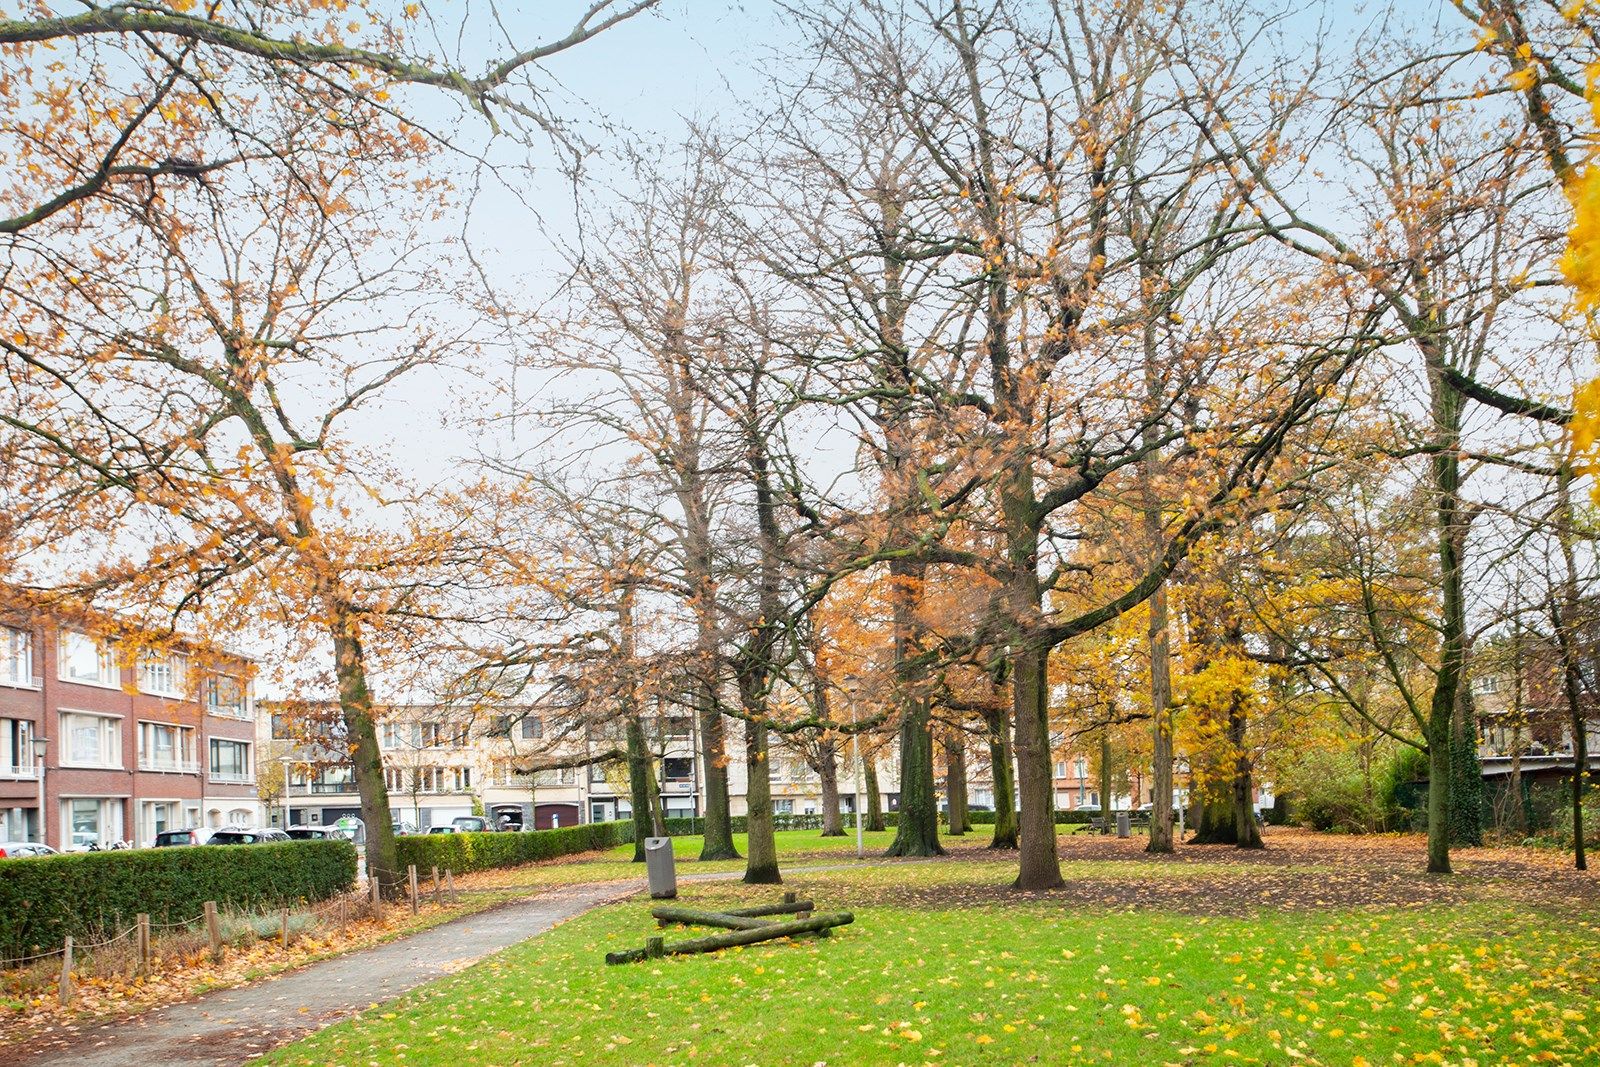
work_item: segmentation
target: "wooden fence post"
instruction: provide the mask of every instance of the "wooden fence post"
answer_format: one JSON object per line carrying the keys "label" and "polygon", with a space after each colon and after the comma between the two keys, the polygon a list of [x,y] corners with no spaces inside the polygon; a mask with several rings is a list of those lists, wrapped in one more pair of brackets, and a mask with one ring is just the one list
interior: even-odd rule
{"label": "wooden fence post", "polygon": [[149,973],[151,950],[151,934],[150,915],[146,913],[139,913],[136,918],[137,926],[137,943],[139,959],[139,973],[143,975]]}
{"label": "wooden fence post", "polygon": [[419,910],[418,874],[416,865],[408,865],[408,883],[411,907],[413,915],[417,914]]}
{"label": "wooden fence post", "polygon": [[453,881],[453,874],[451,870],[447,868],[445,874],[446,886],[451,904],[456,904],[460,901]]}
{"label": "wooden fence post", "polygon": [[284,907],[281,911],[281,919],[280,942],[281,948],[285,949],[289,946],[290,928],[290,910]]}
{"label": "wooden fence post", "polygon": [[222,941],[217,904],[212,900],[206,900],[204,904],[204,915],[209,937],[211,958],[214,963],[220,962],[222,955]]}
{"label": "wooden fence post", "polygon": [[382,912],[381,889],[380,882],[375,873],[369,875],[370,902],[371,918],[376,919],[381,918]]}
{"label": "wooden fence post", "polygon": [[70,1007],[72,996],[72,975],[74,940],[73,936],[69,935],[64,938],[62,968],[58,986],[58,997],[60,1006],[64,1008]]}
{"label": "wooden fence post", "polygon": [[435,906],[442,906],[442,885],[439,874],[439,869],[436,865],[431,868],[432,884],[432,893]]}

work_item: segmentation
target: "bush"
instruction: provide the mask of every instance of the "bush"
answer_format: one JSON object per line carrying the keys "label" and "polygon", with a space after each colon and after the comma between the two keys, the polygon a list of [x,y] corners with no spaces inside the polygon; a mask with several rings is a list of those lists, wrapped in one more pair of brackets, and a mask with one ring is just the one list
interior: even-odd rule
{"label": "bush", "polygon": [[59,947],[68,935],[80,940],[93,940],[133,924],[138,913],[148,912],[155,923],[181,922],[201,915],[207,899],[223,907],[278,907],[329,898],[352,888],[356,876],[357,852],[348,841],[320,840],[257,845],[185,847],[73,854],[48,857],[0,860],[0,956],[14,958]]}
{"label": "bush", "polygon": [[1384,800],[1385,788],[1382,781],[1373,781],[1370,798],[1367,780],[1359,762],[1353,753],[1319,750],[1306,753],[1303,759],[1281,776],[1278,785],[1291,795],[1292,818],[1317,830],[1355,833],[1384,828],[1390,820],[1390,812]]}
{"label": "bush", "polygon": [[629,820],[589,824],[545,830],[520,832],[477,832],[416,835],[396,838],[397,861],[402,873],[410,864],[425,872],[435,866],[458,873],[526,864],[578,853],[609,848],[633,841],[633,822]]}

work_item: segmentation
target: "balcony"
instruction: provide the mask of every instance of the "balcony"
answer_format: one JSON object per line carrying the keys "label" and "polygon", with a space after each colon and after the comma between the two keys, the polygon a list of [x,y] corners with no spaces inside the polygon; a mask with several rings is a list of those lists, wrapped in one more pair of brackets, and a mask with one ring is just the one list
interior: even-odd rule
{"label": "balcony", "polygon": [[208,703],[206,707],[206,713],[214,717],[233,719],[243,721],[253,721],[255,717],[252,708],[244,704],[212,704]]}
{"label": "balcony", "polygon": [[208,781],[218,784],[245,785],[256,785],[256,779],[254,773],[211,770]]}
{"label": "balcony", "polygon": [[144,772],[182,774],[200,774],[200,766],[198,760],[174,759],[163,759],[141,756],[138,762],[138,769]]}
{"label": "balcony", "polygon": [[35,766],[12,766],[0,765],[0,780],[17,780],[30,781],[37,780],[39,776],[39,768]]}

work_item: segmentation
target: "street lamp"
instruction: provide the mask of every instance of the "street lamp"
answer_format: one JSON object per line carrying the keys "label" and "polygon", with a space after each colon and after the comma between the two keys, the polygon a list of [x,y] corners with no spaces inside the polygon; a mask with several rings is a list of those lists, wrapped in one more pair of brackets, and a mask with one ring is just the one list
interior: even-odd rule
{"label": "street lamp", "polygon": [[293,756],[280,756],[277,761],[283,764],[284,772],[283,817],[283,827],[286,831],[292,820],[292,813],[290,805],[291,767],[293,760]]}
{"label": "street lamp", "polygon": [[[860,734],[858,729],[852,732],[855,762],[855,782],[854,817],[857,841],[858,860],[864,859],[864,839],[862,801],[862,781],[863,767],[861,751]],[[860,682],[853,676],[848,676],[847,680],[849,687],[849,694],[852,726],[857,726],[857,695]]]}
{"label": "street lamp", "polygon": [[34,763],[38,770],[39,788],[37,839],[38,843],[46,843],[46,804],[45,781],[45,760],[49,739],[35,737],[31,744]]}

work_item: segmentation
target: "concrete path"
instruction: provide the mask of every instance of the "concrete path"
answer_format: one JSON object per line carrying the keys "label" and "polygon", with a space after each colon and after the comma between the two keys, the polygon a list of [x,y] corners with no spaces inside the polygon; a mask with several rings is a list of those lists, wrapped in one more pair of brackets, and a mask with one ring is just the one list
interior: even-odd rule
{"label": "concrete path", "polygon": [[[154,1067],[171,1064],[198,1067],[236,1067],[273,1048],[460,969],[488,955],[535,936],[598,905],[626,898],[645,889],[643,878],[568,887],[446,923],[388,943],[315,963],[279,976],[134,1015],[71,1027],[5,1050],[4,1067]],[[874,859],[785,868],[786,875],[925,861]],[[680,883],[741,879],[740,871],[679,875]]]}
{"label": "concrete path", "polygon": [[461,968],[485,956],[539,934],[598,905],[634,894],[643,886],[638,880],[562,889],[440,925],[411,936],[307,966],[284,975],[139,1014],[78,1027],[32,1040],[5,1053],[6,1067],[120,1067],[176,1064],[234,1067],[274,1047]]}

